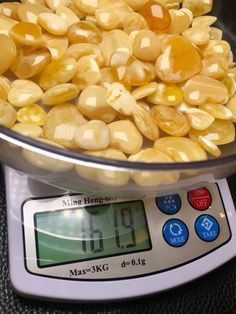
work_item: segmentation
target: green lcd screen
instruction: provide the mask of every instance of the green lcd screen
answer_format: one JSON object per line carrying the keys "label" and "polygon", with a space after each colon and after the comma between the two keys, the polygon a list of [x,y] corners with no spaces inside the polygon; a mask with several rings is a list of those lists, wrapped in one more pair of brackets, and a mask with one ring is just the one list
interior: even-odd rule
{"label": "green lcd screen", "polygon": [[36,213],[34,217],[35,225],[38,267],[46,267],[73,262],[93,259],[105,257],[149,250],[151,249],[151,243],[143,203],[142,201],[128,201],[130,202],[100,205],[60,210]]}

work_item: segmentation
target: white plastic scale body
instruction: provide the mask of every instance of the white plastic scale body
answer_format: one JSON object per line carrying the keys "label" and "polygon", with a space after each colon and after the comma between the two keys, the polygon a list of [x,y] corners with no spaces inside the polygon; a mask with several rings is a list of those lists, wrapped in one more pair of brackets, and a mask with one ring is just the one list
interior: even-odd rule
{"label": "white plastic scale body", "polygon": [[211,182],[190,191],[173,191],[169,194],[143,199],[122,200],[115,198],[103,198],[72,194],[29,179],[6,166],[5,174],[7,198],[10,274],[12,286],[19,294],[29,297],[54,300],[82,302],[117,300],[142,296],[163,291],[181,285],[207,273],[224,263],[236,255],[236,213],[226,180]]}

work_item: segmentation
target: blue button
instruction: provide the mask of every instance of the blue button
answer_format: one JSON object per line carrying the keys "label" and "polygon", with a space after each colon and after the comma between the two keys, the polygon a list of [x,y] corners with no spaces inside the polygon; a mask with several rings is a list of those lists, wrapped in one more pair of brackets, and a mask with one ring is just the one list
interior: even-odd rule
{"label": "blue button", "polygon": [[196,232],[200,239],[209,242],[216,240],[219,235],[220,231],[220,228],[218,223],[216,219],[210,215],[202,215],[196,220],[195,224],[195,228]]}
{"label": "blue button", "polygon": [[177,213],[180,210],[181,206],[181,200],[179,195],[177,194],[173,194],[175,195],[169,195],[158,197],[156,197],[156,204],[159,209],[164,213],[168,215],[172,215]]}
{"label": "blue button", "polygon": [[168,221],[167,221],[164,226],[163,229],[163,235],[166,242],[170,245],[174,247],[180,247],[184,245],[187,241],[189,236],[189,232],[187,227],[185,224],[185,223],[178,219],[172,219]]}

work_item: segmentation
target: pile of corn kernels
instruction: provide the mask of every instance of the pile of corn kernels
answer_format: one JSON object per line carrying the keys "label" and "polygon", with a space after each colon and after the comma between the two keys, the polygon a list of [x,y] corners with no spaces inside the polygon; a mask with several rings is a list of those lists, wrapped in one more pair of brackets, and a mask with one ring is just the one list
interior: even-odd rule
{"label": "pile of corn kernels", "polygon": [[146,162],[187,162],[207,159],[209,155],[218,157],[222,154],[219,146],[233,142],[235,138],[236,106],[236,70],[230,45],[222,39],[222,30],[212,26],[218,18],[207,14],[212,10],[213,0],[122,0],[22,0],[22,3],[1,3],[0,11],[0,125],[19,133],[49,144],[95,156],[113,159]]}

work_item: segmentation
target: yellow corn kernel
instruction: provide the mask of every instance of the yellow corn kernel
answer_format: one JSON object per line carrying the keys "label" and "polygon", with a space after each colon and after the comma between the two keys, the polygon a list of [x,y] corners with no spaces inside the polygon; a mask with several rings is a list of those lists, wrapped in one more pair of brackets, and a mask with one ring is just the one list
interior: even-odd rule
{"label": "yellow corn kernel", "polygon": [[191,129],[189,133],[190,138],[196,141],[197,141],[199,136],[203,136],[210,140],[215,144],[218,145],[222,145],[230,143],[234,141],[235,139],[235,130],[233,122],[226,120],[215,119],[215,120],[208,129],[200,131],[198,130]]}
{"label": "yellow corn kernel", "polygon": [[44,138],[50,140],[70,149],[76,149],[77,145],[73,141],[74,135],[77,128],[87,123],[87,122],[82,115],[78,110],[75,105],[69,104],[60,104],[55,106],[51,109],[47,115],[47,118],[43,128],[43,132]]}
{"label": "yellow corn kernel", "polygon": [[40,100],[43,94],[43,93],[40,87],[35,83],[29,80],[16,80],[14,81],[13,81],[11,90],[9,92],[8,97],[8,101],[13,105],[16,107],[24,107],[28,105],[34,104]]}
{"label": "yellow corn kernel", "polygon": [[16,111],[14,107],[6,101],[2,99],[0,99],[0,125],[5,127],[10,128],[15,124],[16,120]]}
{"label": "yellow corn kernel", "polygon": [[203,149],[205,149],[206,152],[214,156],[215,157],[220,157],[222,153],[221,151],[216,144],[215,144],[210,140],[206,137],[202,136],[199,136],[198,139],[199,144],[201,145]]}
{"label": "yellow corn kernel", "polygon": [[[19,44],[27,46],[39,46],[43,45],[43,38],[40,26],[36,24],[32,23],[26,23],[22,22],[17,24],[10,29],[9,34],[14,41]],[[40,13],[43,14],[45,13]]]}
{"label": "yellow corn kernel", "polygon": [[65,54],[66,56],[71,57],[72,57],[77,60],[82,57],[88,55],[92,55],[94,56],[96,61],[100,67],[104,65],[104,58],[102,54],[101,50],[97,45],[86,43],[80,43],[76,44],[72,44],[67,50]]}
{"label": "yellow corn kernel", "polygon": [[33,138],[37,138],[41,137],[43,131],[41,127],[35,124],[27,123],[17,123],[10,129],[13,131],[25,136]]}
{"label": "yellow corn kernel", "polygon": [[223,40],[210,40],[207,44],[200,47],[201,53],[202,53],[204,57],[215,55],[217,54],[222,55],[227,58],[228,58],[229,55],[231,50],[229,43]]}
{"label": "yellow corn kernel", "polygon": [[41,106],[40,106],[36,104],[28,106],[27,106],[20,109],[17,113],[17,118],[18,122],[23,123],[31,123],[40,126],[44,125],[44,124],[46,120],[46,113]]}
{"label": "yellow corn kernel", "polygon": [[9,69],[9,68],[12,64],[13,63],[15,58],[16,58],[17,52],[15,44],[13,40],[7,36],[3,34],[0,34],[0,48],[1,46],[0,53],[0,61],[1,59],[0,66],[0,74],[4,73],[5,71]]}
{"label": "yellow corn kernel", "polygon": [[[157,172],[141,171],[135,171],[131,176],[133,180],[137,185],[146,187],[153,186],[157,186],[169,184],[173,184],[179,180],[179,173],[177,172],[161,172],[155,171]],[[173,159],[171,158],[167,155],[156,149],[152,148],[148,148],[136,154],[136,156],[130,156],[128,160],[132,161],[150,163],[173,163]]]}
{"label": "yellow corn kernel", "polygon": [[216,80],[211,78],[198,75],[188,80],[185,84],[183,88],[183,92],[185,101],[190,104],[195,105],[200,105],[208,102],[212,103],[225,104],[228,100],[228,92],[225,86],[220,82]]}
{"label": "yellow corn kernel", "polygon": [[[99,81],[99,85],[106,88],[111,84],[116,82],[117,81],[116,77],[114,73],[110,67],[104,67],[100,69],[101,75],[101,80]],[[130,89],[126,86],[126,87],[128,90]]]}
{"label": "yellow corn kernel", "polygon": [[233,73],[227,73],[227,74],[223,80],[223,83],[226,87],[228,91],[229,98],[233,97],[236,91],[236,75]]}
{"label": "yellow corn kernel", "polygon": [[68,38],[65,36],[55,36],[48,33],[47,34],[43,34],[43,38],[45,45],[49,50],[53,59],[57,59],[63,57],[68,47]]}
{"label": "yellow corn kernel", "polygon": [[215,120],[213,116],[209,113],[203,110],[196,108],[191,108],[186,112],[186,116],[188,117],[190,124],[193,129],[200,130],[204,130],[208,128],[214,121]]}
{"label": "yellow corn kernel", "polygon": [[174,84],[171,84],[159,83],[155,92],[147,97],[148,101],[153,104],[160,105],[173,106],[177,105],[181,103],[183,99],[183,93],[181,89],[181,88]]}
{"label": "yellow corn kernel", "polygon": [[200,73],[200,75],[204,76],[208,76],[212,78],[219,79],[225,76],[226,75],[228,66],[227,65],[227,60],[224,56],[220,55],[212,55],[202,59],[202,69]]}
{"label": "yellow corn kernel", "polygon": [[42,97],[42,102],[46,105],[55,105],[63,103],[71,100],[77,97],[79,92],[79,88],[75,84],[69,83],[65,83],[63,84],[59,84],[55,86],[52,87],[46,91]]}
{"label": "yellow corn kernel", "polygon": [[184,0],[182,5],[183,5],[184,8],[187,8],[192,11],[193,15],[196,16],[200,16],[205,14],[211,11],[213,6],[213,0],[207,0],[209,1],[201,0]]}
{"label": "yellow corn kernel", "polygon": [[18,21],[19,20],[18,13],[18,9],[20,6],[20,4],[16,2],[12,3],[10,2],[0,3],[0,15],[2,15]]}
{"label": "yellow corn kernel", "polygon": [[68,26],[72,26],[71,25],[80,21],[79,17],[71,10],[68,8],[64,6],[59,6],[56,10],[56,14],[63,18],[66,22]]}
{"label": "yellow corn kernel", "polygon": [[[23,157],[31,164],[35,167],[48,171],[53,172],[63,172],[71,170],[73,168],[73,164],[68,162],[63,161],[40,154],[27,149],[23,149],[22,152]],[[52,141],[44,139],[38,138],[37,137],[37,141],[41,142],[44,144],[51,145],[51,146],[59,148],[64,149],[64,147]]]}
{"label": "yellow corn kernel", "polygon": [[63,7],[67,7],[69,5],[70,1],[71,0],[45,0],[45,1],[47,5],[52,11],[56,11],[58,9],[56,8]]}
{"label": "yellow corn kernel", "polygon": [[227,108],[231,111],[232,115],[232,120],[235,124],[236,122],[236,93],[229,101],[226,106],[226,108]]}
{"label": "yellow corn kernel", "polygon": [[64,57],[54,60],[46,66],[44,70],[41,73],[39,81],[39,85],[45,90],[46,90],[59,84],[60,83],[65,83],[70,81],[75,75],[77,71],[77,63],[75,59],[73,58],[64,56]]}
{"label": "yellow corn kernel", "polygon": [[134,0],[136,1],[130,0],[123,0],[123,2],[124,2],[135,11],[137,11],[141,9],[148,1],[149,0]]}
{"label": "yellow corn kernel", "polygon": [[181,10],[175,9],[170,9],[169,11],[171,18],[171,23],[169,28],[167,32],[170,34],[180,34],[187,30],[190,26],[193,18],[191,11],[185,11],[188,9],[179,9]]}
{"label": "yellow corn kernel", "polygon": [[66,34],[68,30],[68,25],[66,21],[60,16],[52,13],[43,12],[38,15],[38,22],[40,26],[51,34],[58,36],[61,36]]}
{"label": "yellow corn kernel", "polygon": [[5,76],[0,76],[0,99],[5,100],[9,99],[8,98],[8,94],[11,88],[11,84],[8,78],[4,77]]}
{"label": "yellow corn kernel", "polygon": [[150,111],[145,108],[141,105],[137,104],[134,109],[133,111],[133,115],[134,121],[137,127],[142,134],[147,138],[153,141],[154,141],[159,138],[159,130],[157,125]]}
{"label": "yellow corn kernel", "polygon": [[115,121],[109,124],[108,123],[108,127],[110,132],[111,139],[109,147],[112,148],[118,149],[124,153],[129,154],[133,154],[137,153],[141,149],[143,142],[143,138],[141,134],[133,123],[129,120],[123,120],[119,121]]}
{"label": "yellow corn kernel", "polygon": [[222,40],[223,36],[223,31],[220,29],[215,27],[211,27],[210,30],[210,39],[213,40]]}
{"label": "yellow corn kernel", "polygon": [[132,91],[131,95],[137,100],[144,98],[152,94],[157,90],[158,86],[159,85],[155,82],[152,82],[147,84],[136,88]]}
{"label": "yellow corn kernel", "polygon": [[21,4],[18,8],[18,11],[19,19],[22,21],[20,22],[31,23],[37,24],[38,20],[38,15],[41,13],[46,12],[50,13],[52,11],[45,6],[35,4],[27,3],[23,3],[25,4]]}
{"label": "yellow corn kernel", "polygon": [[201,26],[203,27],[192,27],[186,30],[182,33],[182,37],[183,36],[189,40],[189,41],[195,45],[203,45],[208,43],[210,39],[210,28],[205,26]]}
{"label": "yellow corn kernel", "polygon": [[95,120],[100,120],[106,123],[110,123],[111,122],[115,119],[116,115],[116,111],[107,103],[107,92],[105,88],[100,86],[92,85],[87,87],[81,92],[77,106],[80,112],[86,116],[90,119]]}
{"label": "yellow corn kernel", "polygon": [[185,162],[198,161],[205,160],[207,159],[207,155],[203,148],[195,141],[192,140],[188,138],[182,137],[163,137],[157,140],[156,140],[154,144],[154,148],[169,156],[171,158],[176,162]]}
{"label": "yellow corn kernel", "polygon": [[73,77],[72,82],[77,85],[81,89],[83,89],[88,86],[98,84],[101,79],[101,74],[99,66],[95,59],[95,55],[87,55],[89,56],[84,56],[80,58],[77,62],[77,72],[75,76]]}
{"label": "yellow corn kernel", "polygon": [[162,105],[158,105],[153,107],[152,106],[151,112],[155,121],[159,127],[161,129],[168,134],[172,135],[173,136],[183,136],[187,134],[189,132],[190,128],[190,124],[186,116],[182,113],[178,111],[174,108]]}
{"label": "yellow corn kernel", "polygon": [[217,20],[217,17],[209,15],[204,15],[206,16],[199,16],[194,18],[192,23],[192,27],[196,27],[209,26],[213,25]]}
{"label": "yellow corn kernel", "polygon": [[17,23],[18,25],[18,21],[15,20],[3,15],[0,15],[0,34],[6,35],[9,36],[9,32]]}
{"label": "yellow corn kernel", "polygon": [[82,21],[73,24],[69,27],[67,35],[69,40],[72,44],[79,43],[87,43],[94,44],[96,45],[100,43],[102,38],[100,30],[97,27],[94,23],[86,21]]}
{"label": "yellow corn kernel", "polygon": [[76,6],[79,10],[83,12],[87,15],[88,14],[94,15],[95,13],[95,11],[98,5],[98,0],[88,0],[90,1],[84,0],[75,0],[74,2]]}
{"label": "yellow corn kernel", "polygon": [[123,28],[126,33],[129,34],[135,31],[140,31],[146,29],[148,29],[148,26],[146,21],[143,16],[135,12],[131,12],[133,13],[129,13],[124,17],[123,24]]}
{"label": "yellow corn kernel", "polygon": [[232,114],[230,110],[225,106],[224,105],[216,104],[206,103],[208,104],[203,104],[199,106],[200,109],[205,111],[209,113],[212,116],[217,119],[227,120],[231,120],[232,118]]}

